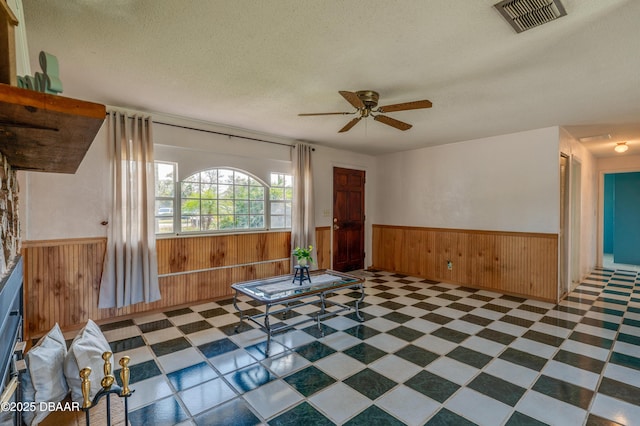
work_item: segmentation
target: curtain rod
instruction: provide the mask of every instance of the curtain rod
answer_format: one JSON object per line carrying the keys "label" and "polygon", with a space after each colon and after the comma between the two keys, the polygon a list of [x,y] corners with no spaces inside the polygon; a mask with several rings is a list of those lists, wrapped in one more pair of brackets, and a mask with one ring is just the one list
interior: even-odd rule
{"label": "curtain rod", "polygon": [[[225,136],[238,138],[255,141],[273,144],[283,146],[287,146],[291,148],[295,148],[295,145],[271,141],[266,140],[262,139],[236,135],[227,133],[204,129],[187,126],[180,125],[158,121],[153,120],[152,122],[158,124],[173,127],[180,128],[214,134]],[[312,151],[315,151],[315,148],[311,147]],[[110,115],[108,110],[106,116]]]}
{"label": "curtain rod", "polygon": [[[153,121],[153,123],[168,126],[198,131],[215,134],[231,137],[261,142],[290,147],[293,149],[294,145],[283,143],[265,140],[257,138],[235,135],[227,133],[210,130],[208,130],[186,126],[168,123],[157,121]],[[315,151],[315,148],[312,148],[312,151]]]}

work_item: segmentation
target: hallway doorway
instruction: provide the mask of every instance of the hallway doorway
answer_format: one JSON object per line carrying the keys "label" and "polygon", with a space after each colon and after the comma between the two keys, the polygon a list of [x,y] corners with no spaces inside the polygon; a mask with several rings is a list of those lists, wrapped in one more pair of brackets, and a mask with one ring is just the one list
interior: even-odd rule
{"label": "hallway doorway", "polygon": [[626,173],[610,173],[604,174],[603,213],[603,267],[613,269],[621,269],[636,270],[640,269],[640,222],[637,218],[640,211],[640,172],[628,172]]}

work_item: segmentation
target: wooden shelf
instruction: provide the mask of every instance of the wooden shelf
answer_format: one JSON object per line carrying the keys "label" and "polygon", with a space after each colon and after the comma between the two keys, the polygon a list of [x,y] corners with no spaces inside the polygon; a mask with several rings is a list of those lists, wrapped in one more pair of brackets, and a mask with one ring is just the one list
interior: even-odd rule
{"label": "wooden shelf", "polygon": [[13,168],[19,170],[65,173],[75,173],[105,119],[106,109],[104,105],[18,88],[0,83],[0,152],[5,155]]}

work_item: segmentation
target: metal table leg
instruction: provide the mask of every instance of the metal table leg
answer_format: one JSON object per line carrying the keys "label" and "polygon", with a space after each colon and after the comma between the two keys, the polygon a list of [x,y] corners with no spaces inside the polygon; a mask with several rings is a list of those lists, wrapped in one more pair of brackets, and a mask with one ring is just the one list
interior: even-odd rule
{"label": "metal table leg", "polygon": [[237,303],[237,300],[238,292],[236,291],[233,298],[233,305],[236,310],[240,313],[240,319],[237,325],[235,327],[233,332],[238,333],[238,329],[243,322],[245,316],[243,312],[239,307]]}
{"label": "metal table leg", "polygon": [[265,312],[264,323],[265,329],[267,333],[267,342],[265,351],[265,355],[269,357],[270,344],[272,333],[272,331],[269,320],[269,310],[270,306],[268,303],[265,307]]}
{"label": "metal table leg", "polygon": [[364,318],[361,315],[359,309],[359,305],[364,299],[365,295],[365,291],[364,287],[361,283],[359,287],[360,288],[361,294],[361,295],[360,299],[356,300],[355,303],[355,312],[358,319],[362,322],[364,322]]}
{"label": "metal table leg", "polygon": [[325,297],[325,293],[323,292],[324,293],[320,293],[319,298],[320,296],[320,304],[321,304],[320,308],[320,312],[317,317],[317,324],[318,330],[322,332],[321,323],[321,319],[323,315],[324,315],[326,310]]}

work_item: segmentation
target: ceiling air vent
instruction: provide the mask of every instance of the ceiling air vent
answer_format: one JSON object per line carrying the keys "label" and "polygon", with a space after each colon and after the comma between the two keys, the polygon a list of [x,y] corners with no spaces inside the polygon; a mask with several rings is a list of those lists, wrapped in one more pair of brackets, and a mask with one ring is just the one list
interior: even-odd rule
{"label": "ceiling air vent", "polygon": [[519,33],[541,25],[566,15],[566,11],[559,0],[504,0],[494,5],[496,8],[515,30]]}

